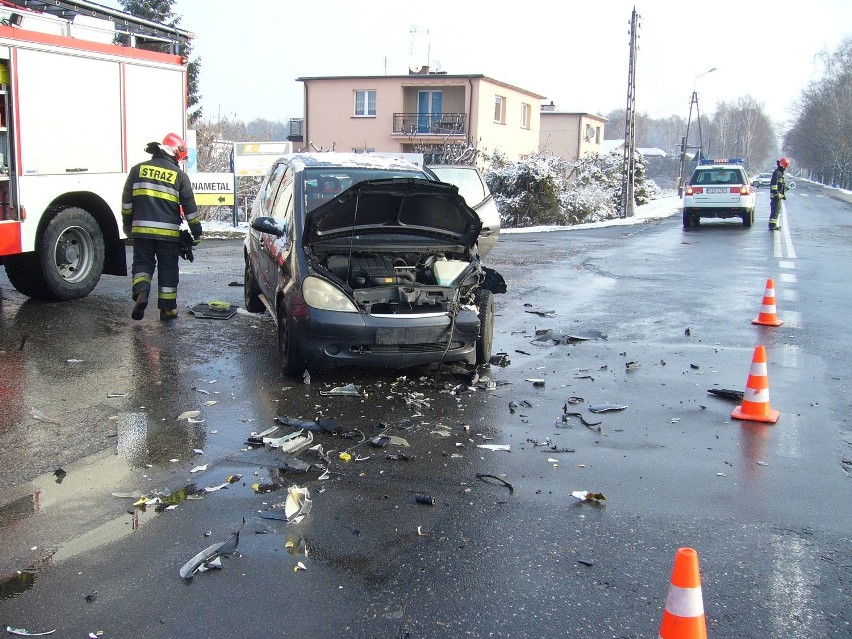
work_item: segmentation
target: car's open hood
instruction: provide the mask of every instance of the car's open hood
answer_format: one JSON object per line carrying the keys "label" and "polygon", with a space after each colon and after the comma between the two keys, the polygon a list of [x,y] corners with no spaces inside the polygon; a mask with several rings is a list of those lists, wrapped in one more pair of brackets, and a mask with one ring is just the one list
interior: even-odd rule
{"label": "car's open hood", "polygon": [[430,238],[471,248],[476,244],[482,225],[477,213],[466,204],[454,185],[422,179],[383,179],[359,182],[333,199],[307,214],[305,221],[304,242],[307,247],[318,242],[346,237],[363,237],[373,235],[388,235]]}

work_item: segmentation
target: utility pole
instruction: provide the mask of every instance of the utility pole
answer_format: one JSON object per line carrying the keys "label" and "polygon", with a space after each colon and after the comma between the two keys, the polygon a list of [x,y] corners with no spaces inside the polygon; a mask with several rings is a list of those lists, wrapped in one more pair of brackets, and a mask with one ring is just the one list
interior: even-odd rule
{"label": "utility pole", "polygon": [[639,15],[634,7],[632,13],[630,26],[630,46],[626,111],[625,118],[625,138],[624,145],[622,191],[621,198],[621,217],[633,217],[634,213],[635,199],[634,193],[636,164],[635,159],[635,68],[638,44]]}

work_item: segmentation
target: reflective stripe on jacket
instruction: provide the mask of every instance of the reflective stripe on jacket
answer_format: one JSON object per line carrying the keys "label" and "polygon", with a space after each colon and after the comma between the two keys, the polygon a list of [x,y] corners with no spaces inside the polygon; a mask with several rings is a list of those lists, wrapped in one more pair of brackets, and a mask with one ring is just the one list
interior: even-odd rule
{"label": "reflective stripe on jacket", "polygon": [[129,172],[122,195],[122,220],[125,233],[134,238],[146,238],[178,242],[181,220],[181,209],[194,237],[199,238],[202,232],[199,213],[196,206],[190,179],[169,157],[155,155],[151,160],[135,165]]}
{"label": "reflective stripe on jacket", "polygon": [[780,198],[785,195],[786,188],[784,174],[784,169],[779,166],[773,172],[770,183],[770,198]]}

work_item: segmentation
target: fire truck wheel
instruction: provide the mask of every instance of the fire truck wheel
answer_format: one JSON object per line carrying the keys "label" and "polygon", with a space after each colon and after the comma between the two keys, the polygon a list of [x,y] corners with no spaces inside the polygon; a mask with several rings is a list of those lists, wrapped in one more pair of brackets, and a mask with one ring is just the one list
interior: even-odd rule
{"label": "fire truck wheel", "polygon": [[88,212],[80,208],[72,207],[60,210],[47,225],[41,239],[38,253],[39,265],[44,281],[44,287],[35,297],[62,301],[81,298],[91,292],[99,280],[103,269],[104,259],[104,240],[100,227]]}
{"label": "fire truck wheel", "polygon": [[39,291],[43,290],[44,286],[44,282],[39,271],[37,256],[35,253],[30,252],[4,257],[4,264],[8,278],[15,289],[22,294],[29,297],[36,298]]}

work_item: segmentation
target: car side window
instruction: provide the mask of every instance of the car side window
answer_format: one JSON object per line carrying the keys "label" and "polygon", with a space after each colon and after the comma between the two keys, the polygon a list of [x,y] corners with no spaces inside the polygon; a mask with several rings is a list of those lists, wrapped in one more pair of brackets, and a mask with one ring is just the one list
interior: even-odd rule
{"label": "car side window", "polygon": [[272,211],[276,193],[279,189],[281,180],[287,169],[287,162],[281,162],[274,166],[267,182],[260,196],[263,198],[262,205],[263,212],[267,215],[273,215]]}
{"label": "car side window", "polygon": [[271,212],[272,217],[279,221],[286,234],[289,233],[292,224],[294,204],[294,189],[293,170],[288,170],[285,174],[275,199]]}

